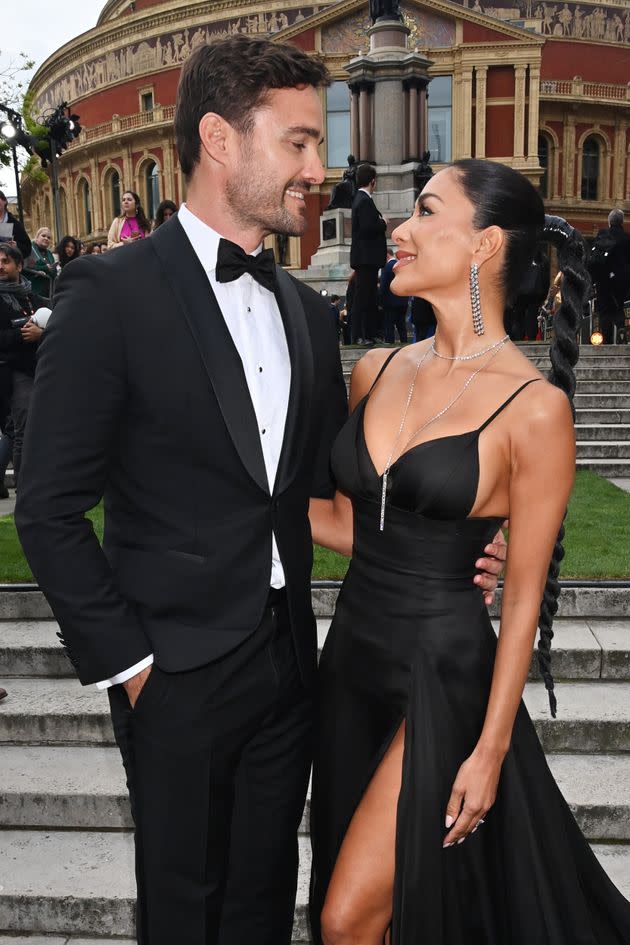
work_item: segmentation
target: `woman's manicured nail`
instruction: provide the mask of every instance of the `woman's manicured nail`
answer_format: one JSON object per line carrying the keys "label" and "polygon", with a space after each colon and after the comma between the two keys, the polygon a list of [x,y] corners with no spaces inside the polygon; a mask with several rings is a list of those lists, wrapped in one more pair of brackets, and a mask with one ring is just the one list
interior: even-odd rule
{"label": "woman's manicured nail", "polygon": [[454,818],[450,815],[446,815],[445,823],[446,829],[450,829],[454,822]]}
{"label": "woman's manicured nail", "polygon": [[458,846],[459,845],[460,845],[464,842],[465,838],[464,836],[457,841]]}

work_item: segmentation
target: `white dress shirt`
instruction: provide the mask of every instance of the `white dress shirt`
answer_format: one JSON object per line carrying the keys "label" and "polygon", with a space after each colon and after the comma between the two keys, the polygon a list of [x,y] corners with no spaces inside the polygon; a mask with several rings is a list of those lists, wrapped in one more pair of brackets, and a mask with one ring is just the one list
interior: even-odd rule
{"label": "white dress shirt", "polygon": [[[194,215],[183,203],[178,213],[178,218],[208,278],[242,363],[257,422],[270,492],[273,491],[283,440],[288,406],[291,375],[290,359],[282,320],[274,294],[262,286],[247,272],[233,282],[221,283],[216,281],[215,271],[220,235]],[[109,679],[96,683],[98,689],[104,689],[127,680],[153,663],[153,655],[149,655],[140,662]],[[276,588],[284,587],[285,578],[275,538],[272,534],[272,552],[270,566],[270,586]],[[262,251],[260,245],[253,255]]]}

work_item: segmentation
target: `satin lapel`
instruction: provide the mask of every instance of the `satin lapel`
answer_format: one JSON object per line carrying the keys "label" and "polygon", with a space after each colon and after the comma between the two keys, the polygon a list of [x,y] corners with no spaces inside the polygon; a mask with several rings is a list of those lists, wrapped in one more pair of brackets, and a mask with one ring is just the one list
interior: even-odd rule
{"label": "satin lapel", "polygon": [[252,478],[262,490],[268,493],[269,488],[256,417],[240,358],[207,277],[179,221],[175,218],[158,229],[149,239],[160,259],[163,273],[170,284],[198,348],[228,430],[243,464]]}
{"label": "satin lapel", "polygon": [[288,409],[282,448],[274,490],[276,495],[286,490],[296,475],[301,455],[309,432],[314,373],[312,349],[305,311],[297,290],[290,276],[280,267],[276,267],[278,284],[276,296],[286,335],[291,365],[291,380]]}

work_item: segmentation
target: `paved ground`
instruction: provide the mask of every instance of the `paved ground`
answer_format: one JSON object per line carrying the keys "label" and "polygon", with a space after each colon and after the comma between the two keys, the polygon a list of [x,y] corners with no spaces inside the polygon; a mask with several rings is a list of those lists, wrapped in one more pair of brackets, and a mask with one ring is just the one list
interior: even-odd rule
{"label": "paved ground", "polygon": [[0,499],[0,517],[10,515],[14,512],[16,498],[15,495],[15,490],[9,489],[9,499]]}
{"label": "paved ground", "polygon": [[630,478],[611,478],[610,482],[626,492],[630,492]]}

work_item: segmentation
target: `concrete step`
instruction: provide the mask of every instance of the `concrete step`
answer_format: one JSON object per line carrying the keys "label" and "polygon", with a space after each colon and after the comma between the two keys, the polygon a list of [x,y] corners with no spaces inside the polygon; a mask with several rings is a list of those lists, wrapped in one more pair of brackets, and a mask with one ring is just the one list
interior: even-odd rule
{"label": "concrete step", "polygon": [[[14,621],[0,623],[0,661],[6,677],[40,677],[75,678],[74,671],[56,635],[58,625],[53,621],[38,621],[28,622]],[[586,620],[558,619],[555,624],[554,667],[558,678],[572,679],[587,678],[608,678],[608,671],[602,671],[602,659],[607,662],[609,648],[601,645]],[[618,637],[611,642],[615,649],[614,653],[623,653],[630,680],[630,621],[616,623]],[[330,621],[321,618],[318,622],[321,645]]]}
{"label": "concrete step", "polygon": [[589,424],[578,422],[576,425],[576,438],[580,443],[596,441],[623,441],[630,440],[630,423],[599,423]]}
{"label": "concrete step", "polygon": [[42,936],[35,934],[31,934],[15,936],[11,935],[7,936],[0,934],[0,945],[136,945],[136,939],[113,937],[86,938],[82,936]]}
{"label": "concrete step", "polygon": [[611,379],[585,379],[578,375],[576,393],[579,394],[616,394],[627,397],[630,393],[630,384],[627,380]]}
{"label": "concrete step", "polygon": [[[89,748],[54,748],[5,746],[2,751],[2,765],[0,769],[0,827],[6,829],[122,831],[131,829],[132,823],[121,760],[117,749]],[[602,755],[550,754],[548,760],[551,770],[586,836],[591,841],[630,841],[630,754]],[[304,836],[309,832],[310,795],[300,830]]]}
{"label": "concrete step", "polygon": [[[57,935],[59,941],[66,941],[63,936],[132,936],[134,932],[133,844],[130,834],[99,834],[78,832],[52,833],[6,831],[0,834],[0,856],[6,874],[0,894],[0,929],[13,932]],[[625,896],[630,896],[630,850],[627,846],[596,844],[593,849],[607,873]],[[309,942],[306,924],[306,912],[310,866],[310,850],[306,838],[302,838],[300,848],[300,865],[293,939],[294,945]]]}
{"label": "concrete step", "polygon": [[552,773],[579,824],[580,828],[589,841],[630,842],[630,755],[595,755],[551,754],[547,758]]}
{"label": "concrete step", "polygon": [[577,423],[581,425],[602,424],[606,425],[611,424],[630,424],[630,408],[617,410],[611,409],[585,409],[581,408],[577,410]]}
{"label": "concrete step", "polygon": [[0,663],[6,675],[35,677],[42,676],[67,677],[75,675],[73,668],[56,634],[60,628],[54,620],[46,621],[5,621],[0,623]]}
{"label": "concrete step", "polygon": [[[133,871],[133,841],[131,833],[0,831],[0,868],[2,873],[0,887],[0,932],[29,932],[73,936],[134,936],[135,885]],[[306,919],[310,865],[310,844],[304,836],[300,841],[300,866],[293,940],[295,944],[308,942]]]}
{"label": "concrete step", "polygon": [[582,441],[578,439],[576,443],[577,451],[577,457],[581,459],[605,460],[610,459],[622,459],[630,461],[630,441],[626,439],[622,440],[594,440]]}
{"label": "concrete step", "polygon": [[9,681],[5,679],[0,684],[9,691],[9,695],[0,704],[0,743],[53,745],[57,744],[80,745],[93,745],[114,744],[109,713],[109,702],[106,692],[100,692],[93,686],[83,687],[74,679],[42,679],[14,678]]}
{"label": "concrete step", "polygon": [[626,478],[630,477],[630,459],[614,458],[599,459],[590,457],[581,457],[577,459],[576,464],[578,468],[585,468],[590,470],[605,478]]}
{"label": "concrete step", "polygon": [[611,409],[620,410],[627,409],[630,398],[628,393],[611,393],[610,388],[606,385],[605,392],[577,392],[574,399],[576,409]]}
{"label": "concrete step", "polygon": [[543,682],[528,682],[525,691],[525,702],[546,752],[605,753],[630,752],[630,682],[593,681],[589,682],[560,682],[555,685],[558,704],[558,718],[552,719],[550,714],[547,695]]}
{"label": "concrete step", "polygon": [[[552,649],[552,667],[555,680],[605,680],[630,681],[630,619],[599,620],[595,618],[588,619],[557,619],[554,624],[554,637]],[[323,646],[331,622],[330,618],[318,618],[317,623],[319,649]],[[530,679],[536,681],[539,677],[536,653],[534,649],[530,671]],[[492,623],[497,633],[499,628],[499,621],[495,619]]]}
{"label": "concrete step", "polygon": [[[603,582],[594,582],[589,586],[571,586],[563,585],[559,601],[558,618],[569,618],[622,619],[630,616],[630,582]],[[316,582],[312,590],[312,600],[315,613],[318,618],[332,617],[340,586],[340,582]],[[496,617],[500,612],[500,605],[503,589],[499,588],[495,596],[495,602],[489,610],[492,617]]]}
{"label": "concrete step", "polygon": [[[10,694],[0,705],[0,743],[19,745],[110,745],[114,743],[109,714],[107,696],[91,687],[82,688],[72,679],[12,679],[10,683]],[[526,698],[545,748],[550,751],[607,752],[630,751],[630,681],[593,680],[589,682],[559,682],[557,687],[560,709],[557,721],[550,718],[544,686],[538,682],[530,682],[526,689]],[[0,685],[7,687],[7,680],[0,680]]]}

